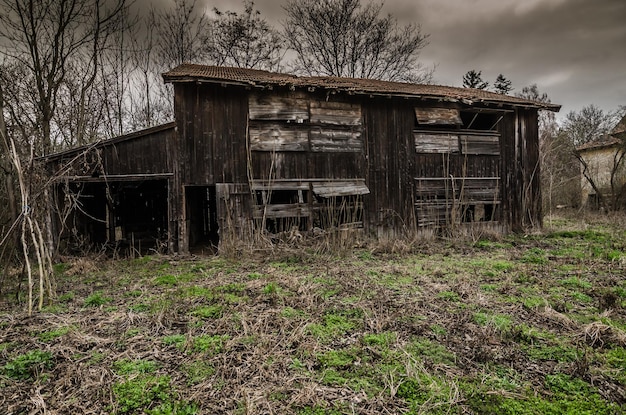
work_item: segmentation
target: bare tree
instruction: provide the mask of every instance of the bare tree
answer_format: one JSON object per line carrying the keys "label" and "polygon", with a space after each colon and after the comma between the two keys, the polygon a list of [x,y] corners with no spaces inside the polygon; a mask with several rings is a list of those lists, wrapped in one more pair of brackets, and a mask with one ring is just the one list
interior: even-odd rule
{"label": "bare tree", "polygon": [[205,62],[208,56],[208,47],[212,38],[210,23],[208,17],[200,10],[196,0],[173,0],[173,7],[169,9],[153,10],[158,41],[155,45],[157,59],[161,66],[159,70],[165,70],[177,65],[187,62],[194,62],[201,63]]}
{"label": "bare tree", "polygon": [[[553,111],[539,110],[538,120],[541,172],[541,185],[543,193],[544,211],[551,212],[558,206],[577,206],[580,200],[580,184],[578,163],[573,154],[574,146],[567,136],[560,131]],[[514,95],[529,100],[546,103],[552,102],[547,94],[540,92],[536,83],[524,88]]]}
{"label": "bare tree", "polygon": [[579,112],[571,111],[567,114],[563,124],[563,129],[567,132],[573,143],[577,146],[590,142],[607,134],[614,126],[618,120],[618,111],[613,111],[605,112],[600,108],[592,104],[582,108]]}
{"label": "bare tree", "polygon": [[381,16],[382,3],[369,3],[362,5],[360,0],[290,0],[284,7],[287,17],[283,25],[285,42],[296,54],[293,66],[296,71],[310,75],[319,75],[382,79],[393,81],[428,82],[432,79],[432,70],[426,70],[419,61],[420,52],[427,44],[428,36],[423,34],[419,25],[400,26],[392,15]]}
{"label": "bare tree", "polygon": [[101,44],[102,36],[106,31],[108,25],[124,6],[124,0],[105,5],[103,0],[0,0],[0,40],[9,46],[3,52],[8,56],[26,66],[32,75],[37,94],[35,101],[38,120],[41,126],[41,140],[36,149],[40,154],[48,154],[53,150],[52,123],[58,103],[57,96],[69,72],[68,63],[75,58],[88,56],[92,69],[83,74],[86,88],[94,82],[98,64],[97,52]]}
{"label": "bare tree", "polygon": [[257,69],[278,70],[284,53],[282,42],[279,32],[272,28],[261,16],[259,11],[254,9],[254,2],[246,0],[244,4],[244,12],[240,14],[230,11],[222,12],[214,7],[214,12],[217,17],[214,22],[214,39],[212,43],[212,58],[217,65],[231,66]]}

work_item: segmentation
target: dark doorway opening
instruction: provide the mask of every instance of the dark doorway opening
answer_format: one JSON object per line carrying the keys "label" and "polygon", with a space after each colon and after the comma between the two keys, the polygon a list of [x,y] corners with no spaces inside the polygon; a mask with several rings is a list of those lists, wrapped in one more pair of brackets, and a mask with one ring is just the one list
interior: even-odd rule
{"label": "dark doorway opening", "polygon": [[189,248],[210,248],[210,250],[215,251],[219,243],[219,228],[217,210],[217,198],[215,186],[187,186],[185,189],[186,205],[188,222]]}
{"label": "dark doorway opening", "polygon": [[168,212],[168,185],[166,180],[149,180],[145,181],[91,182],[77,182],[61,187],[59,193],[58,222],[65,220],[64,224],[59,223],[61,248],[83,251],[106,246],[114,248],[131,247],[138,251],[146,251],[150,249],[161,249],[167,240]]}

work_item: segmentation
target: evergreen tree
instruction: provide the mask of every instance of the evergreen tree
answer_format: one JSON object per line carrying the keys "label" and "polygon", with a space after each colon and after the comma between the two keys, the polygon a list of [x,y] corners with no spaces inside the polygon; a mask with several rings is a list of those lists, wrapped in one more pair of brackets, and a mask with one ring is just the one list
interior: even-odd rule
{"label": "evergreen tree", "polygon": [[489,86],[488,82],[483,81],[482,76],[482,71],[470,70],[463,77],[463,87],[468,88],[485,89]]}
{"label": "evergreen tree", "polygon": [[494,83],[494,88],[495,92],[501,94],[505,95],[512,91],[513,90],[512,83],[509,79],[505,78],[502,74],[499,74],[496,79]]}

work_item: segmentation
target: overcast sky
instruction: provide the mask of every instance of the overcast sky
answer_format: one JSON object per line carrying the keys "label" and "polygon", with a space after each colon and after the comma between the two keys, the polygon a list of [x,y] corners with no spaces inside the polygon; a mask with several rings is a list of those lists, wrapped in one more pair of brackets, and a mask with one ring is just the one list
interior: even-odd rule
{"label": "overcast sky", "polygon": [[[572,110],[578,111],[585,105],[594,104],[607,111],[617,109],[618,105],[626,105],[626,0],[385,0],[383,10],[394,15],[402,24],[417,23],[421,25],[423,32],[430,35],[430,44],[422,51],[422,61],[429,65],[436,64],[435,81],[439,84],[461,86],[463,74],[472,69],[483,71],[483,79],[492,83],[500,72],[513,82],[514,93],[535,82],[541,91],[548,94],[552,101],[563,106],[560,117]],[[286,0],[255,0],[255,6],[268,21],[278,28],[284,17],[283,5]],[[226,0],[203,0],[209,8],[216,6],[221,10],[241,11],[243,3]]]}

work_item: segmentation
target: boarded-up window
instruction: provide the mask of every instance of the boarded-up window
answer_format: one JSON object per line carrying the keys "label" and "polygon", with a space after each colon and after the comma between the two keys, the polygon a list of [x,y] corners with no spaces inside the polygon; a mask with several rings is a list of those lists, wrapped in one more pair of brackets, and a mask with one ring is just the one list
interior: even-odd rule
{"label": "boarded-up window", "polygon": [[420,108],[416,107],[415,112],[419,125],[461,125],[462,123],[459,110],[447,108]]}
{"label": "boarded-up window", "polygon": [[280,124],[271,123],[273,124],[252,124],[250,127],[250,148],[254,151],[304,151],[308,150],[308,129],[303,126],[298,125]]}
{"label": "boarded-up window", "polygon": [[309,119],[308,102],[305,96],[301,95],[288,96],[284,96],[276,94],[258,94],[254,93],[249,95],[249,116],[251,120],[276,120],[301,123]]}
{"label": "boarded-up window", "polygon": [[354,195],[362,195],[369,194],[370,192],[363,179],[356,179],[352,180],[332,181],[325,181],[313,182],[312,185],[313,192],[318,196],[326,198],[331,197]]}
{"label": "boarded-up window", "polygon": [[341,102],[317,101],[311,101],[310,106],[310,119],[311,123],[352,126],[361,126],[361,106],[358,104],[353,104]]}
{"label": "boarded-up window", "polygon": [[415,145],[416,153],[459,153],[459,137],[457,134],[445,133],[421,132],[414,132]]}
{"label": "boarded-up window", "polygon": [[483,155],[500,155],[499,135],[468,135],[464,134],[460,136],[461,150],[462,154]]}
{"label": "boarded-up window", "polygon": [[362,148],[361,132],[339,129],[334,129],[330,127],[311,127],[311,150],[318,152],[360,152]]}

